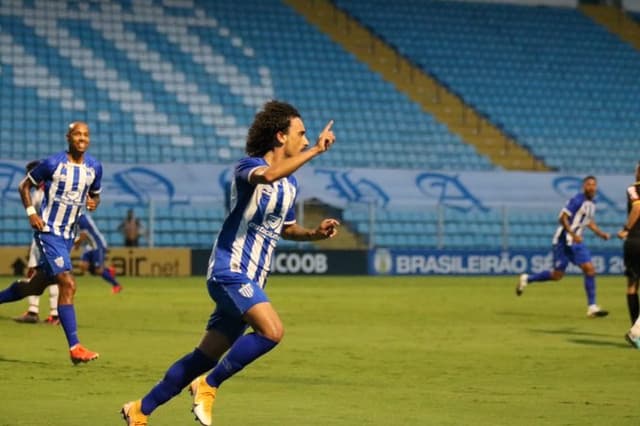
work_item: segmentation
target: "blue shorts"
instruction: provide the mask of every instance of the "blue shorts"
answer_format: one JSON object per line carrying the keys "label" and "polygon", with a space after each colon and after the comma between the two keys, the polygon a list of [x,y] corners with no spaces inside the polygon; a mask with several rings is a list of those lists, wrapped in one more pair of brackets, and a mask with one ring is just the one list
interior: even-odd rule
{"label": "blue shorts", "polygon": [[591,262],[591,255],[589,250],[581,243],[576,243],[568,247],[566,244],[559,244],[553,245],[553,270],[565,271],[569,262],[579,266],[583,264]]}
{"label": "blue shorts", "polygon": [[38,266],[42,268],[47,275],[52,278],[61,273],[66,271],[70,271],[72,267],[70,256],[70,252],[73,246],[73,239],[68,239],[49,233],[34,232],[34,239],[41,253],[41,257]]}
{"label": "blue shorts", "polygon": [[243,284],[228,284],[219,282],[212,280],[208,280],[207,285],[210,296],[216,303],[216,308],[211,315],[207,325],[207,330],[215,329],[225,335],[229,340],[232,343],[245,332],[248,326],[242,317],[246,311],[258,303],[269,302],[269,299],[263,289],[256,282],[248,281]]}
{"label": "blue shorts", "polygon": [[94,273],[95,269],[103,266],[105,258],[105,250],[101,249],[96,249],[94,250],[89,250],[84,252],[82,256],[82,260],[88,263],[90,272]]}

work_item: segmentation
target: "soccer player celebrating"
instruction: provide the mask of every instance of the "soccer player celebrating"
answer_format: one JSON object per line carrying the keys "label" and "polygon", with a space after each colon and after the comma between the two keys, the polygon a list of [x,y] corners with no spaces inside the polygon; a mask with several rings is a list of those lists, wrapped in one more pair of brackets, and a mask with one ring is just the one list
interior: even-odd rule
{"label": "soccer player celebrating", "polygon": [[640,221],[638,220],[640,217],[640,163],[637,163],[635,175],[636,182],[627,188],[627,200],[628,216],[627,221],[622,230],[617,233],[619,238],[624,239],[623,254],[625,269],[625,274],[627,277],[627,301],[632,327],[625,336],[627,341],[633,346],[640,349],[640,327],[638,289],[640,281]]}
{"label": "soccer player celebrating", "polygon": [[[128,425],[145,426],[148,417],[156,408],[176,395],[188,385],[193,396],[193,412],[201,425],[211,425],[212,409],[217,390],[224,381],[275,347],[282,339],[284,332],[282,323],[264,290],[274,249],[279,238],[301,241],[323,240],[337,235],[338,220],[325,218],[315,229],[307,229],[297,224],[295,218],[295,201],[299,185],[292,174],[311,159],[325,152],[333,145],[335,138],[331,120],[321,133],[315,145],[309,149],[303,122],[297,110],[287,103],[271,101],[257,114],[248,132],[246,151],[248,155],[236,164],[231,188],[231,208],[214,244],[208,267],[207,282],[209,295],[217,304],[208,322],[206,333],[196,349],[177,361],[170,367],[161,381],[142,399],[126,403],[122,409],[123,416]],[[250,325],[252,333],[243,334]],[[206,376],[198,376],[212,369]],[[219,358],[226,352],[224,359]]]}
{"label": "soccer player celebrating", "polygon": [[[53,281],[59,286],[58,315],[68,341],[71,361],[75,364],[96,359],[99,355],[82,346],[78,337],[75,311],[73,303],[76,285],[71,269],[70,251],[74,241],[74,229],[78,217],[85,206],[89,210],[96,210],[100,200],[99,195],[101,188],[102,167],[101,163],[86,153],[90,143],[89,126],[83,122],[74,122],[69,125],[67,134],[68,150],[53,155],[41,161],[19,184],[19,192],[31,226],[34,230],[34,237],[41,253],[41,260],[35,274],[27,280],[18,280],[0,292],[0,304],[16,301],[30,295],[40,295]],[[45,195],[40,212],[34,208],[30,193],[32,188],[45,182]]]}
{"label": "soccer player celebrating", "polygon": [[605,240],[609,239],[610,235],[600,230],[595,222],[594,217],[596,208],[594,199],[597,191],[597,179],[593,176],[588,176],[583,179],[583,191],[570,199],[560,213],[559,218],[559,225],[553,237],[553,270],[545,271],[532,275],[522,274],[516,287],[516,294],[520,296],[528,284],[552,280],[557,281],[563,278],[565,270],[570,262],[580,267],[584,274],[584,285],[587,297],[588,306],[587,317],[602,317],[609,315],[607,311],[601,309],[596,303],[596,290],[595,277],[596,273],[589,250],[583,243],[583,232],[585,228],[589,228],[599,237]]}

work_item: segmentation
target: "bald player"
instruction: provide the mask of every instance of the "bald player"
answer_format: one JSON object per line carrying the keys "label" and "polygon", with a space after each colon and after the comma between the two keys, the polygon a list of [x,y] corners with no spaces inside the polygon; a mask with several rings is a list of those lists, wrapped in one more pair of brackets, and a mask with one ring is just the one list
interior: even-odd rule
{"label": "bald player", "polygon": [[[31,295],[41,295],[46,287],[53,283],[59,285],[58,311],[59,319],[68,342],[71,361],[75,364],[92,361],[100,355],[83,347],[78,337],[75,310],[73,304],[76,284],[72,271],[70,252],[74,242],[76,223],[83,209],[94,210],[98,207],[100,200],[102,169],[101,163],[87,153],[90,143],[90,133],[88,124],[78,121],[70,124],[66,136],[68,149],[52,155],[40,161],[38,165],[26,175],[19,185],[19,191],[30,225],[34,231],[34,239],[41,253],[41,258],[36,271],[28,280],[19,279],[0,292],[0,304],[13,302]],[[44,183],[44,198],[39,211],[32,205],[31,189],[37,187]]]}

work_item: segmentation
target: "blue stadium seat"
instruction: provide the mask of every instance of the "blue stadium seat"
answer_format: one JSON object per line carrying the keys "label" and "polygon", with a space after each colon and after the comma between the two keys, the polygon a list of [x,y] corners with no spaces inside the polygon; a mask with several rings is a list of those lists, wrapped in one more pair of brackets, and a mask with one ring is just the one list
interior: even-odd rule
{"label": "blue stadium seat", "polygon": [[[131,2],[119,0],[120,11],[96,2],[92,19],[67,13],[76,8],[75,2],[61,1],[59,7],[45,9],[51,21],[38,18],[39,2],[26,2],[20,7],[35,20],[15,19],[9,8],[0,14],[0,42],[10,54],[3,54],[0,115],[13,126],[0,129],[13,143],[0,149],[1,158],[28,159],[44,152],[57,151],[66,125],[80,114],[92,127],[95,142],[92,149],[103,162],[132,163],[185,162],[227,163],[230,158],[218,156],[222,147],[232,149],[233,158],[240,156],[246,132],[257,108],[271,98],[286,99],[300,108],[312,132],[318,132],[328,117],[336,117],[344,149],[336,149],[332,158],[317,158],[317,165],[341,164],[347,167],[395,167],[478,170],[493,170],[493,165],[397,90],[317,30],[287,6],[276,0],[251,0],[233,4],[201,0],[183,8],[161,2]],[[425,155],[416,159],[415,145],[444,145],[456,152],[469,153],[463,157]],[[398,155],[374,155],[361,149],[363,143],[379,143],[397,147]],[[337,101],[319,106],[312,93],[331,92]],[[313,58],[326,57],[328,66],[313,66]],[[296,26],[297,32],[282,33],[280,27]],[[13,75],[24,75],[24,81],[17,83]],[[29,130],[25,132],[12,132],[12,128]],[[78,48],[68,51],[67,45],[74,45]]]}
{"label": "blue stadium seat", "polygon": [[[640,55],[634,48],[588,18],[577,9],[431,0],[401,0],[392,2],[363,0],[337,0],[336,4],[394,46],[404,55],[433,75],[474,106],[551,166],[563,171],[577,173],[618,173],[621,168],[632,169],[635,159],[627,158],[625,149],[608,149],[637,139],[640,122],[631,118],[640,114],[640,85],[636,70],[640,68]],[[461,169],[466,169],[470,162],[463,162]]]}

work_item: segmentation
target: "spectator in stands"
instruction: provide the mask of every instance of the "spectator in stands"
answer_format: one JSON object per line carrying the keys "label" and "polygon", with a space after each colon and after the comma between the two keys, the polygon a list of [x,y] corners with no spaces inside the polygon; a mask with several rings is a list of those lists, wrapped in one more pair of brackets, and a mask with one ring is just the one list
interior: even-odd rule
{"label": "spectator in stands", "polygon": [[118,229],[123,235],[124,239],[124,245],[127,247],[139,247],[139,238],[145,235],[145,231],[139,219],[135,215],[133,209],[129,209],[127,213],[127,217],[119,224]]}
{"label": "spectator in stands", "polygon": [[638,293],[638,289],[640,281],[640,219],[640,177],[640,162],[636,165],[635,177],[637,181],[626,189],[627,200],[628,218],[622,230],[617,233],[618,237],[624,240],[623,250],[624,256],[625,274],[627,278],[627,303],[632,326],[626,335],[627,341],[633,346],[640,349],[640,313]]}
{"label": "spectator in stands", "polygon": [[[73,305],[76,283],[72,273],[70,253],[74,240],[75,225],[82,209],[94,210],[98,207],[100,200],[102,164],[87,153],[90,143],[89,126],[83,122],[74,122],[69,125],[67,134],[68,150],[57,153],[41,161],[19,184],[19,192],[30,223],[35,232],[34,236],[41,254],[41,260],[35,274],[28,280],[19,279],[0,292],[0,304],[13,302],[31,295],[40,295],[53,281],[59,285],[58,311],[61,324],[68,342],[71,361],[75,364],[90,361],[98,358],[99,354],[89,350],[82,346],[78,337],[75,310]],[[45,197],[39,213],[32,204],[31,189],[40,185],[45,183]]]}
{"label": "spectator in stands", "polygon": [[[321,133],[315,145],[309,149],[303,122],[297,110],[291,105],[277,101],[270,101],[256,116],[248,132],[246,151],[248,155],[236,164],[232,186],[231,212],[225,220],[214,245],[208,271],[207,283],[210,296],[217,304],[209,320],[206,333],[195,350],[174,363],[160,382],[142,399],[124,404],[122,413],[128,425],[146,425],[148,416],[159,406],[165,403],[188,385],[193,396],[193,412],[202,425],[211,425],[212,408],[218,387],[227,379],[275,347],[283,337],[283,324],[263,289],[265,284],[273,251],[280,236],[287,239],[302,241],[319,240],[333,237],[337,234],[338,220],[325,218],[315,229],[306,229],[295,222],[295,202],[298,185],[293,173],[312,159],[328,150],[335,141],[331,120]],[[253,329],[253,333],[243,334],[249,325]],[[217,362],[226,351],[226,358]],[[213,369],[207,376],[198,376]]]}
{"label": "spectator in stands", "polygon": [[602,317],[609,315],[607,311],[601,309],[596,303],[596,288],[595,277],[596,273],[589,250],[583,243],[583,230],[587,228],[606,241],[611,235],[599,229],[594,219],[595,211],[595,198],[597,191],[597,179],[593,176],[588,176],[583,179],[583,191],[569,200],[559,215],[559,225],[553,237],[553,270],[545,271],[532,275],[522,274],[516,287],[516,294],[520,296],[528,284],[552,280],[557,281],[563,278],[566,268],[570,262],[580,267],[584,274],[584,285],[587,297],[588,306],[587,317]]}
{"label": "spectator in stands", "polygon": [[93,220],[88,213],[83,213],[78,220],[78,234],[74,244],[74,250],[83,247],[82,259],[80,268],[84,272],[89,271],[91,275],[100,276],[112,286],[112,293],[116,294],[122,291],[122,287],[115,278],[115,272],[114,268],[104,266],[105,259],[107,252],[107,243],[105,238],[98,228]]}
{"label": "spectator in stands", "polygon": [[[28,310],[21,316],[14,318],[15,322],[33,324],[39,322],[39,307],[40,297],[36,295],[28,296]],[[48,287],[49,293],[50,314],[44,321],[49,324],[58,325],[59,323],[58,312],[57,308],[58,304],[59,291],[58,286],[54,283]],[[34,237],[31,243],[28,262],[27,278],[31,278],[35,274],[37,265],[39,264],[41,256]],[[40,184],[37,188],[32,189],[31,193],[33,205],[36,211],[40,211],[44,195],[44,185]],[[38,165],[39,161],[32,161],[26,165],[26,173],[28,173]]]}

